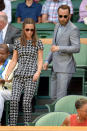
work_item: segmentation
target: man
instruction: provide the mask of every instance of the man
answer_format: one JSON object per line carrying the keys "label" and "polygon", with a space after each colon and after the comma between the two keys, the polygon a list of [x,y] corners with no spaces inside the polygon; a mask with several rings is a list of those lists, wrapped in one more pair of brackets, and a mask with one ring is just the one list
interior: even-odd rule
{"label": "man", "polygon": [[[20,30],[14,27],[13,25],[9,24],[8,23],[8,18],[6,14],[7,13],[1,12],[0,13],[0,32],[2,32],[2,43],[6,43],[8,45],[9,49],[9,50],[12,56],[13,47],[14,43],[14,40],[15,38],[20,36]],[[0,42],[0,44],[1,44],[1,43]]]}
{"label": "man", "polygon": [[54,36],[52,45],[50,54],[46,60],[45,65],[44,63],[43,68],[46,70],[48,67],[48,63],[49,65],[52,60],[53,64],[53,71],[51,81],[51,98],[54,99],[60,99],[62,97],[67,95],[67,89],[70,81],[72,77],[72,75],[75,71],[75,62],[73,57],[73,53],[75,53],[79,52],[80,48],[80,34],[78,29],[74,24],[70,22],[70,10],[69,6],[65,5],[63,5],[58,8],[58,15],[59,23],[57,24],[56,25],[54,32]]}
{"label": "man", "polygon": [[43,23],[47,23],[51,22],[55,24],[58,22],[58,15],[57,10],[60,5],[68,5],[70,8],[70,12],[71,16],[73,13],[73,9],[71,0],[46,0],[46,1],[42,7],[42,12],[41,10],[42,16],[42,21]]}
{"label": "man", "polygon": [[[9,80],[7,81],[5,81],[5,76],[9,65],[11,60],[9,58],[8,60],[9,53],[8,46],[5,44],[0,44],[0,122],[1,124],[1,120],[3,112],[4,107],[4,103],[6,100],[10,100],[11,95],[12,83],[13,73],[14,69],[12,72],[9,76]],[[16,65],[15,70],[17,67]]]}
{"label": "man", "polygon": [[17,22],[20,23],[22,23],[23,22],[25,18],[31,18],[37,23],[41,23],[41,12],[42,6],[38,3],[32,1],[34,0],[25,0],[25,2],[21,3],[19,3],[16,11]]}

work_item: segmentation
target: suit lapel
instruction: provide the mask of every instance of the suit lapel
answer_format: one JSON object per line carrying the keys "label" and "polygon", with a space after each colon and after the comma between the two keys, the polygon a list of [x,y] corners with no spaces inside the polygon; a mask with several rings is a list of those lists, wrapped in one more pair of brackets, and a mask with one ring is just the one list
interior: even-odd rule
{"label": "suit lapel", "polygon": [[4,42],[5,44],[7,42],[10,36],[11,30],[10,29],[10,25],[8,25],[5,37]]}
{"label": "suit lapel", "polygon": [[66,33],[66,31],[69,27],[70,23],[70,21],[65,27],[61,33],[57,40],[57,44],[59,40],[63,37],[64,33]]}
{"label": "suit lapel", "polygon": [[59,27],[60,24],[59,23],[57,27],[56,27],[54,35],[55,36],[54,40],[55,38],[55,45],[57,41],[57,34]]}

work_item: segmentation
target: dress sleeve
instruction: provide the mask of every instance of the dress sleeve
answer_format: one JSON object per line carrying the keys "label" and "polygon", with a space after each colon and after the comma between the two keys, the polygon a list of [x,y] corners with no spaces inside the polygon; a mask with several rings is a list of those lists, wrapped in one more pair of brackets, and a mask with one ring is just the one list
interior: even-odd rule
{"label": "dress sleeve", "polygon": [[37,45],[39,51],[39,49],[43,50],[44,48],[41,40],[38,40]]}
{"label": "dress sleeve", "polygon": [[18,50],[18,41],[17,38],[14,42],[13,50]]}

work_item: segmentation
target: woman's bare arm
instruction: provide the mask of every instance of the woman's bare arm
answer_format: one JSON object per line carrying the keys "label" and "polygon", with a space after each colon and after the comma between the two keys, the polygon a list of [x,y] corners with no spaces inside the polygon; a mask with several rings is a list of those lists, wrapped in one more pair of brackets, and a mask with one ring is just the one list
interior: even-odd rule
{"label": "woman's bare arm", "polygon": [[40,75],[42,69],[43,61],[43,50],[38,50],[38,68],[36,73],[34,74],[33,81],[37,81]]}
{"label": "woman's bare arm", "polygon": [[15,49],[13,52],[13,56],[11,61],[9,65],[5,76],[5,80],[8,80],[9,75],[10,75],[17,63],[18,55],[18,53]]}

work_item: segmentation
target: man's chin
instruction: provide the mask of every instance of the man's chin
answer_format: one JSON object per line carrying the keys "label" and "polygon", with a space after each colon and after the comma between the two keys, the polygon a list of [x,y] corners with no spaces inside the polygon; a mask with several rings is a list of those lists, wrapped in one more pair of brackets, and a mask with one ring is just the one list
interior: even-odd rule
{"label": "man's chin", "polygon": [[68,23],[59,23],[63,26],[64,26]]}

